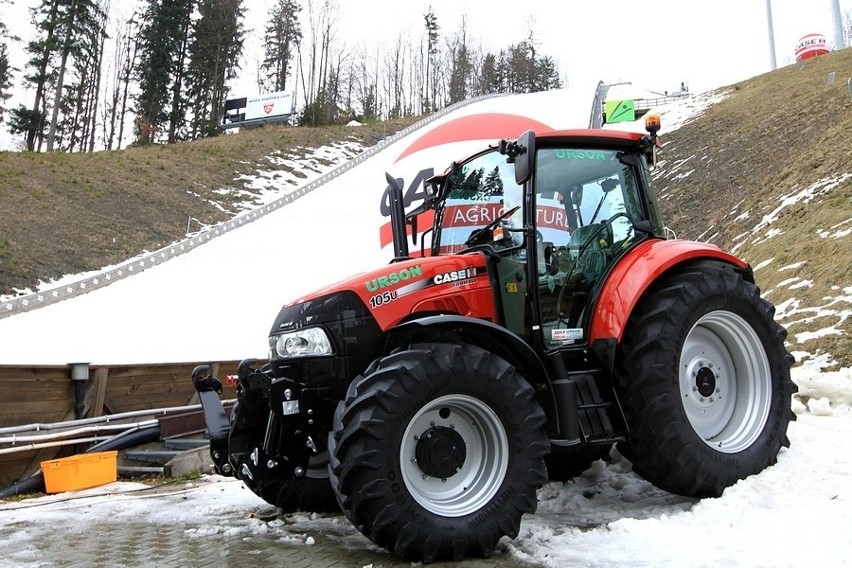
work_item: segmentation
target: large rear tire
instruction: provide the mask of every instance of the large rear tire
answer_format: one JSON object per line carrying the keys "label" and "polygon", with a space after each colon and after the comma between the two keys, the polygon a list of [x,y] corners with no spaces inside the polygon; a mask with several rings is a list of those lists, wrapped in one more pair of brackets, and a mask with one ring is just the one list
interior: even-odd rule
{"label": "large rear tire", "polygon": [[719,496],[726,487],[775,463],[781,447],[790,445],[786,434],[789,421],[796,419],[791,409],[791,395],[797,390],[790,378],[789,368],[793,360],[783,344],[787,332],[773,320],[774,308],[760,297],[759,289],[730,268],[713,266],[681,272],[664,278],[642,298],[625,331],[618,359],[621,396],[630,429],[630,438],[619,445],[619,451],[631,461],[636,472],[661,489],[691,497]]}
{"label": "large rear tire", "polygon": [[355,527],[376,544],[408,559],[428,562],[443,558],[459,560],[469,556],[488,556],[502,536],[517,537],[522,514],[536,511],[536,490],[546,482],[543,458],[550,446],[543,429],[546,419],[527,381],[503,359],[473,345],[417,344],[375,361],[350,387],[345,400],[338,405],[329,439],[332,487],[345,514]]}

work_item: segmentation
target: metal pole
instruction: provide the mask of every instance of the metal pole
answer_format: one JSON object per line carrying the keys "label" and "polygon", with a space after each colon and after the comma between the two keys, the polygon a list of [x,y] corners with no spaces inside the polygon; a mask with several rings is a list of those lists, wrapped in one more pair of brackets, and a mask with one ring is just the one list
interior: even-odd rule
{"label": "metal pole", "polygon": [[75,415],[77,419],[83,418],[85,394],[86,386],[89,379],[89,363],[71,363],[71,379],[74,384],[75,406]]}
{"label": "metal pole", "polygon": [[843,29],[842,19],[839,0],[832,0],[832,12],[834,27],[834,36],[835,34],[834,49],[837,50],[844,49],[846,45]]}
{"label": "metal pole", "polygon": [[771,63],[771,70],[776,70],[777,68],[773,21],[772,17],[771,0],[766,0],[767,23],[768,27],[769,46]]}

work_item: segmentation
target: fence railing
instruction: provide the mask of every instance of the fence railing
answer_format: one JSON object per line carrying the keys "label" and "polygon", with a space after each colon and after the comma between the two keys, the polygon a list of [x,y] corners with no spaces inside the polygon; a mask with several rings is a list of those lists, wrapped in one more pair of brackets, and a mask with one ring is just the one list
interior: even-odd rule
{"label": "fence railing", "polygon": [[110,269],[96,272],[67,284],[5,300],[0,305],[0,319],[49,305],[93,291],[188,252],[199,246],[275,211],[309,193],[362,163],[398,140],[436,120],[467,105],[491,98],[506,96],[503,92],[475,97],[446,107],[382,140],[346,163],[339,165],[303,186],[291,191],[279,198],[255,209],[245,211],[226,221],[148,254],[139,256]]}

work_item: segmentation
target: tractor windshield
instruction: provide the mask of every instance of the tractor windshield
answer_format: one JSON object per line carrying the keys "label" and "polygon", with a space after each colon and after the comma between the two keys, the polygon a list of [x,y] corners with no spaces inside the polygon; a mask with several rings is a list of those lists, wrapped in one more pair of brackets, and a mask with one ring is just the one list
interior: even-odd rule
{"label": "tractor windshield", "polygon": [[635,169],[619,160],[619,152],[612,150],[565,148],[544,148],[537,151],[535,184],[537,225],[545,240],[557,246],[568,246],[571,242],[578,244],[585,240],[581,236],[600,231],[601,236],[612,242],[620,242],[634,235],[633,224],[646,219],[639,198]]}
{"label": "tractor windshield", "polygon": [[441,210],[441,221],[439,225],[440,254],[451,254],[475,245],[488,244],[497,251],[521,245],[523,241],[521,230],[523,226],[522,187],[516,184],[513,164],[507,163],[505,156],[494,150],[480,155],[465,163],[449,176],[445,201]]}

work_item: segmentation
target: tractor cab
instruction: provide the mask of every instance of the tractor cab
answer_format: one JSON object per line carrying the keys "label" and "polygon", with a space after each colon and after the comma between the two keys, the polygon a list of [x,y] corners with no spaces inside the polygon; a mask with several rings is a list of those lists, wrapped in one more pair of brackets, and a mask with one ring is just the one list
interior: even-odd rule
{"label": "tractor cab", "polygon": [[590,315],[597,294],[608,272],[629,249],[646,239],[663,234],[650,188],[649,163],[653,161],[654,140],[642,134],[599,130],[572,130],[540,134],[529,131],[515,141],[502,140],[499,144],[453,165],[446,173],[431,179],[426,206],[436,209],[430,252],[434,255],[485,253],[497,282],[504,326],[544,350],[586,342]]}

